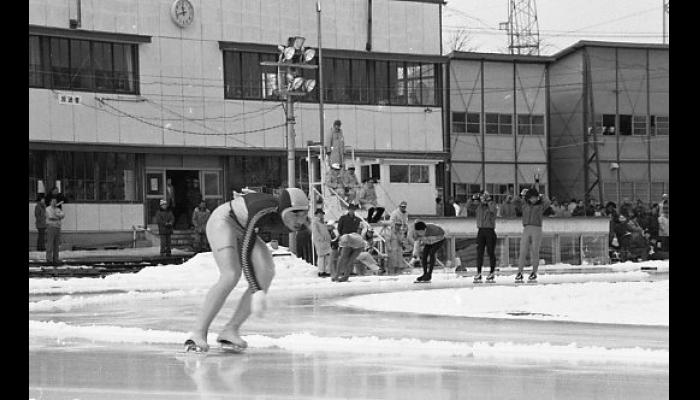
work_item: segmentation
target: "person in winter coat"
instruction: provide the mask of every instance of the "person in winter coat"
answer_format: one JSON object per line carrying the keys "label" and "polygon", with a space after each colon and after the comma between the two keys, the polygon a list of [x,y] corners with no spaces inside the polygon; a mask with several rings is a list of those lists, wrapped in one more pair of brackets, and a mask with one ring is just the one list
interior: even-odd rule
{"label": "person in winter coat", "polygon": [[188,219],[194,227],[192,220],[194,210],[198,207],[203,200],[203,198],[199,184],[199,179],[193,179],[190,186],[188,187],[186,195],[188,204],[187,203],[187,207],[188,213],[187,212]]}
{"label": "person in winter coat", "polygon": [[321,209],[317,209],[315,213],[315,217],[312,223],[312,234],[313,242],[317,255],[318,277],[330,277],[331,249],[331,234],[324,220],[325,212]]}
{"label": "person in winter coat", "polygon": [[206,234],[206,225],[211,214],[210,210],[206,209],[206,204],[202,199],[198,206],[192,213],[192,224],[194,227],[194,235],[195,241],[194,245],[196,253],[197,252],[205,251],[208,247],[208,242]]}
{"label": "person in winter coat", "polygon": [[666,252],[669,252],[669,221],[668,214],[662,212],[658,218],[658,236],[661,243],[661,249]]}
{"label": "person in winter coat", "polygon": [[57,201],[56,206],[60,209],[62,210],[62,205],[67,202],[66,201],[65,195],[59,191],[58,187],[54,186],[49,192],[46,196],[45,202],[48,206],[51,202],[51,199],[55,198]]}
{"label": "person in winter coat", "polygon": [[169,209],[167,200],[160,200],[160,209],[156,214],[156,220],[159,229],[160,243],[160,252],[161,256],[171,256],[171,237],[175,220],[175,218],[171,210]]}
{"label": "person in winter coat", "polygon": [[46,251],[45,243],[46,245],[46,231],[47,227],[46,220],[46,208],[45,197],[43,193],[38,196],[34,211],[35,217],[35,225],[38,234],[37,239],[37,251]]}
{"label": "person in winter coat", "polygon": [[427,224],[421,221],[417,221],[414,225],[414,234],[416,238],[416,242],[423,247],[420,258],[424,273],[416,279],[416,282],[430,282],[434,266],[436,262],[436,253],[441,248],[445,241],[445,232],[440,226],[433,224]]}
{"label": "person in winter coat", "polygon": [[345,145],[343,133],[340,120],[336,120],[333,125],[331,132],[330,140],[331,152],[330,156],[331,164],[337,163],[342,166],[344,163],[344,157]]}
{"label": "person in winter coat", "polygon": [[340,164],[334,162],[329,169],[328,169],[324,180],[327,187],[333,190],[340,195],[344,195],[341,191],[342,187],[343,189],[341,175]]}
{"label": "person in winter coat", "polygon": [[471,199],[467,202],[467,207],[475,208],[477,226],[478,230],[477,237],[477,272],[474,278],[474,283],[481,283],[481,272],[483,264],[484,250],[486,247],[488,253],[490,265],[490,271],[486,282],[495,282],[495,272],[496,262],[495,249],[497,240],[497,236],[495,232],[495,225],[497,208],[495,203],[488,192],[484,191],[483,193],[473,195]]}
{"label": "person in winter coat", "polygon": [[341,180],[344,191],[345,198],[348,203],[352,202],[356,202],[358,197],[361,186],[355,174],[355,166],[351,166],[346,170],[341,170]]}
{"label": "person in winter coat", "polygon": [[46,251],[46,262],[57,266],[60,262],[59,257],[60,234],[61,232],[62,220],[65,216],[64,211],[59,207],[56,196],[50,199],[50,204],[46,209],[47,240]]}
{"label": "person in winter coat", "polygon": [[548,208],[551,203],[549,199],[543,194],[539,194],[535,188],[524,189],[522,193],[524,200],[521,205],[522,209],[522,213],[523,233],[521,237],[518,270],[515,280],[517,282],[523,282],[523,277],[522,272],[524,268],[529,249],[532,271],[527,281],[536,281],[540,257],[539,253],[542,236],[542,223],[544,210]]}
{"label": "person in winter coat", "polygon": [[374,186],[374,181],[372,178],[368,178],[359,193],[358,200],[360,207],[367,210],[367,223],[375,223],[379,221],[385,209],[378,206],[376,192]]}

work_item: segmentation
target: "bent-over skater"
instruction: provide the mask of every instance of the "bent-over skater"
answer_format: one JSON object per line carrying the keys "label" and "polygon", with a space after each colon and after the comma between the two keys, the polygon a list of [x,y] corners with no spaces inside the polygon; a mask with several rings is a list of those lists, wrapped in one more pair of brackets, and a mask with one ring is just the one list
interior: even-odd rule
{"label": "bent-over skater", "polygon": [[414,233],[416,237],[416,242],[419,242],[423,247],[420,259],[424,273],[416,279],[416,282],[431,282],[432,273],[436,260],[436,253],[443,245],[445,236],[445,232],[440,226],[433,224],[427,224],[421,221],[417,221],[414,225]]}

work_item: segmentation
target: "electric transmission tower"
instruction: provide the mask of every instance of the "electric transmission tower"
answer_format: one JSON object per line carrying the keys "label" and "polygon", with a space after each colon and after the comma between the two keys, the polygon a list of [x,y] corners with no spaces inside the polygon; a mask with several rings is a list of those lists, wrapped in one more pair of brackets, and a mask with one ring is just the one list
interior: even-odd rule
{"label": "electric transmission tower", "polygon": [[539,55],[540,45],[539,28],[535,0],[509,0],[508,21],[500,24],[499,29],[507,31],[507,35],[509,39],[509,50],[510,54],[526,55]]}

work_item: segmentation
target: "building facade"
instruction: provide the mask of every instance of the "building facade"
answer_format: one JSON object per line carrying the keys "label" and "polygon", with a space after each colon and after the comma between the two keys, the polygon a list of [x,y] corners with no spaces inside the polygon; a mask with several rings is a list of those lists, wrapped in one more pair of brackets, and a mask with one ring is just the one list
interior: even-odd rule
{"label": "building facade", "polygon": [[454,52],[449,55],[449,108],[450,119],[449,144],[451,153],[450,172],[452,194],[458,202],[483,189],[488,190],[499,204],[509,195],[520,193],[521,188],[533,186],[537,175],[540,182],[540,190],[545,191],[548,184],[548,125],[547,72],[551,57],[523,56],[462,52]]}
{"label": "building facade", "polygon": [[550,169],[551,192],[562,199],[583,199],[588,191],[591,198],[598,199],[600,194],[596,182],[600,185],[603,201],[641,200],[645,202],[658,202],[669,189],[669,58],[668,45],[582,41],[556,54],[556,61],[550,65]]}
{"label": "building facade", "polygon": [[[151,224],[159,201],[164,198],[169,184],[175,195],[176,227],[187,228],[192,190],[199,190],[210,208],[231,198],[231,192],[246,186],[270,193],[287,183],[285,109],[274,91],[276,70],[259,63],[278,59],[277,46],[296,34],[306,37],[305,46],[318,47],[316,0],[190,1],[194,11],[188,25],[178,25],[180,1],[168,0],[105,0],[65,2],[31,0],[29,4],[29,227],[34,232],[33,203],[38,193],[58,186],[67,198],[64,231],[86,237],[130,235],[133,225]],[[373,176],[380,179],[379,199],[389,210],[402,200],[409,200],[413,214],[434,214],[434,199],[444,181],[444,163],[449,157],[443,143],[443,92],[446,58],[441,55],[441,0],[324,0],[322,13],[323,81],[318,85],[323,91],[323,119],[319,115],[318,89],[295,104],[297,162],[297,182],[308,184],[306,144],[319,142],[321,129],[327,137],[334,120],[341,119],[346,143],[355,152],[358,177]]]}

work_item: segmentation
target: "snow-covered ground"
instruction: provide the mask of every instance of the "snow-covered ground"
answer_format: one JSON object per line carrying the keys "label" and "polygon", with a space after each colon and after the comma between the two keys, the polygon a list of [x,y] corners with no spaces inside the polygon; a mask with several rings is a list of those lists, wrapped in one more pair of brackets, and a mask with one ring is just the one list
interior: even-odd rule
{"label": "snow-covered ground", "polygon": [[[562,265],[541,267],[540,284],[529,286],[512,286],[512,275],[502,271],[499,281],[509,285],[473,286],[470,278],[459,277],[452,273],[436,271],[431,285],[444,288],[432,290],[415,290],[414,275],[353,277],[349,283],[334,283],[317,277],[317,268],[289,254],[283,248],[276,251],[276,275],[270,294],[279,296],[299,292],[329,292],[354,288],[367,294],[336,300],[333,304],[377,311],[393,311],[463,317],[551,320],[573,322],[668,326],[669,280],[649,280],[649,274],[640,270],[641,265],[668,271],[668,261],[657,261],[640,264],[627,263],[608,266],[613,272],[602,274],[569,273],[565,274],[546,274],[549,269],[582,268]],[[203,295],[219,276],[211,253],[200,253],[182,265],[148,267],[135,274],[113,274],[103,278],[29,279],[29,324],[30,338],[51,338],[58,342],[72,338],[106,342],[147,343],[182,343],[187,332],[163,331],[111,325],[82,325],[53,321],[52,317],[90,305],[117,303],[132,300],[170,298]],[[426,355],[445,354],[460,356],[509,358],[516,357],[593,361],[610,360],[618,362],[668,363],[668,351],[637,348],[608,349],[594,346],[535,344],[434,341],[422,341],[410,338],[346,337],[320,337],[304,332],[294,332],[282,337],[251,335],[245,337],[252,347],[277,347],[295,351],[312,351],[319,348],[350,352],[360,349],[378,354],[413,352]],[[247,284],[241,283],[235,290],[244,291]]]}

